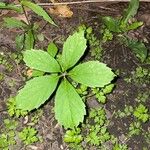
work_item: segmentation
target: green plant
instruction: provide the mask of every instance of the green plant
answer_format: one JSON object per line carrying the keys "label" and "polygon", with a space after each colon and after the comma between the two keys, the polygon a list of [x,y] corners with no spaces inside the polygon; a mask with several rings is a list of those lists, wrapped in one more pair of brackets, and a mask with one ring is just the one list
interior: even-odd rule
{"label": "green plant", "polygon": [[0,80],[1,82],[4,78],[4,74],[0,73]]}
{"label": "green plant", "polygon": [[27,7],[33,11],[35,13],[40,16],[46,21],[53,25],[57,26],[53,21],[51,18],[43,8],[37,4],[31,2],[26,0],[20,0],[19,2],[20,6],[18,7],[17,8],[14,4],[10,4],[0,3],[0,10],[1,8],[8,9],[12,9],[17,11],[18,13],[23,12],[26,18],[26,22],[22,20],[19,20],[15,18],[11,17],[4,18],[4,26],[8,28],[18,28],[23,30],[23,33],[20,34],[16,36],[16,48],[21,49],[30,49],[34,47],[35,40],[37,39],[41,40],[43,35],[37,33],[38,25],[35,23],[31,23],[26,12],[26,8],[24,7]]}
{"label": "green plant", "polygon": [[113,89],[115,85],[113,84],[109,84],[104,87],[102,88],[93,88],[92,91],[93,95],[94,94],[98,101],[104,104],[105,102],[106,104],[106,95],[112,92]]}
{"label": "green plant", "polygon": [[4,122],[4,128],[1,128],[0,131],[0,149],[7,150],[9,149],[9,146],[12,146],[16,144],[16,140],[15,139],[16,133],[15,131],[17,127],[18,123],[14,120],[5,119]]}
{"label": "green plant", "polygon": [[74,130],[67,130],[64,136],[64,141],[68,143],[77,143],[75,144],[81,143],[81,142],[83,139],[83,137],[82,137],[80,128],[76,128],[76,130],[72,129]]}
{"label": "green plant", "polygon": [[146,108],[143,104],[139,104],[138,108],[137,106],[133,113],[135,117],[139,120],[140,120],[145,123],[146,122],[149,120],[148,108]]}
{"label": "green plant", "polygon": [[93,32],[93,31],[92,27],[87,27],[84,25],[82,25],[78,27],[79,32],[81,30],[85,30],[85,36],[87,40],[88,45],[90,49],[91,56],[95,58],[97,60],[103,61],[102,60],[102,56],[103,52],[102,43],[96,36]]}
{"label": "green plant", "polygon": [[150,146],[150,128],[148,128],[148,130],[149,131],[143,132],[143,136],[144,136],[146,141]]}
{"label": "green plant", "polygon": [[103,20],[104,24],[107,28],[108,30],[109,28],[109,31],[118,33],[125,32],[126,32],[130,30],[136,29],[140,26],[144,24],[141,22],[135,22],[130,24],[128,23],[131,18],[135,16],[139,7],[139,0],[131,0],[128,7],[125,11],[122,17],[120,18],[115,18],[107,16],[108,17],[103,17]]}
{"label": "green plant", "polygon": [[78,87],[76,87],[78,94],[80,94],[82,97],[82,99],[84,95],[85,97],[88,93],[88,87],[84,85],[80,84],[82,85],[78,85]]}
{"label": "green plant", "polygon": [[137,84],[141,84],[140,85],[145,83],[148,84],[150,83],[150,70],[148,68],[140,67],[142,66],[138,67],[135,69],[136,70],[131,72],[132,76],[130,77],[125,79],[125,81],[130,83],[133,82]]}
{"label": "green plant", "polygon": [[113,39],[113,35],[111,31],[108,29],[106,28],[102,30],[103,37],[102,38],[102,43],[106,43],[108,41]]}
{"label": "green plant", "polygon": [[12,98],[9,98],[6,104],[8,109],[8,114],[12,117],[13,116],[17,116],[18,117],[27,115],[27,111],[24,111],[16,108],[16,101],[15,97],[10,97]]}
{"label": "green plant", "polygon": [[129,23],[129,19],[130,21],[136,14],[139,7],[139,0],[131,0],[129,5],[122,17],[116,18],[115,18],[108,16],[103,17],[102,19],[104,23],[103,36],[103,41],[112,40],[113,36],[112,37],[112,33],[117,33],[117,37],[120,39],[120,43],[121,42],[130,48],[141,61],[144,62],[146,59],[148,55],[148,51],[145,45],[140,41],[129,38],[125,33],[131,30],[137,29],[139,27],[143,25],[143,23],[141,22],[136,21],[131,23]]}
{"label": "green plant", "polygon": [[119,35],[120,42],[124,44],[125,46],[129,48],[135,53],[136,57],[140,59],[142,63],[143,62],[146,60],[146,59],[148,55],[148,51],[144,43],[135,39],[133,39],[129,37],[126,35]]}
{"label": "green plant", "polygon": [[119,144],[117,142],[113,148],[113,150],[128,150],[128,146],[125,144]]}
{"label": "green plant", "polygon": [[132,106],[126,105],[125,106],[125,107],[123,111],[119,110],[116,112],[115,113],[116,117],[121,117],[119,118],[127,117],[131,115],[132,115],[134,110]]}
{"label": "green plant", "polygon": [[30,127],[26,127],[20,132],[19,133],[19,137],[23,142],[25,145],[28,145],[38,141],[39,139],[37,136],[37,130],[35,128],[28,126]]}
{"label": "green plant", "polygon": [[24,52],[24,61],[30,68],[38,70],[49,73],[53,73],[51,75],[47,75],[34,78],[27,82],[23,89],[21,89],[16,97],[17,108],[19,109],[26,110],[30,111],[42,105],[49,97],[55,90],[57,86],[59,78],[61,82],[56,93],[55,102],[55,116],[59,123],[66,128],[73,128],[79,125],[80,122],[82,122],[86,113],[85,106],[81,98],[76,91],[76,90],[69,82],[71,79],[77,82],[87,86],[94,87],[103,87],[111,82],[115,75],[106,65],[97,61],[91,61],[80,64],[74,67],[74,66],[79,60],[84,53],[86,48],[86,40],[84,37],[84,31],[79,31],[81,32],[76,32],[66,40],[63,47],[63,51],[61,57],[57,60],[47,53],[41,50],[28,50]]}
{"label": "green plant", "polygon": [[150,95],[149,91],[145,91],[145,92],[140,93],[142,92],[138,93],[138,94],[136,99],[134,99],[138,102],[142,102],[145,103],[148,99]]}
{"label": "green plant", "polygon": [[15,6],[15,4],[10,3],[12,4],[3,3],[5,2],[0,2],[0,9],[8,9],[13,10],[18,12],[22,12],[22,8],[20,7]]}
{"label": "green plant", "polygon": [[103,107],[101,107],[97,109],[93,109],[90,111],[89,118],[86,122],[87,125],[85,125],[87,131],[86,136],[86,142],[90,144],[91,145],[101,146],[104,143],[109,140],[111,136],[110,135],[107,128],[107,120],[105,112]]}
{"label": "green plant", "polygon": [[131,137],[134,135],[139,135],[141,133],[142,127],[140,122],[132,122],[129,127],[129,131],[128,136]]}

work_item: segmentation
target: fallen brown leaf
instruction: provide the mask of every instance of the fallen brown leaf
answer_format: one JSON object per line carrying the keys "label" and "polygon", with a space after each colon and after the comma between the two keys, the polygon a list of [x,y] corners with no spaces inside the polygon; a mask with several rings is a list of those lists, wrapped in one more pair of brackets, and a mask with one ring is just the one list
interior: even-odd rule
{"label": "fallen brown leaf", "polygon": [[34,70],[30,69],[26,71],[28,72],[25,74],[29,77],[31,77],[33,72],[33,71]]}
{"label": "fallen brown leaf", "polygon": [[53,8],[49,8],[49,12],[52,14],[59,16],[59,17],[68,18],[72,17],[73,13],[70,8],[69,6],[65,5],[59,5],[55,6]]}
{"label": "fallen brown leaf", "polygon": [[23,21],[28,24],[27,18],[26,18],[24,14],[19,14],[16,16],[12,18],[19,19],[17,20]]}

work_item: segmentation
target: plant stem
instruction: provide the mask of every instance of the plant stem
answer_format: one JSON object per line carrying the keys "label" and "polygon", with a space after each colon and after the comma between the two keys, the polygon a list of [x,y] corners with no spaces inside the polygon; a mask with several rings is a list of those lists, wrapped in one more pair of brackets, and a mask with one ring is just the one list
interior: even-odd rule
{"label": "plant stem", "polygon": [[[21,6],[23,11],[27,21],[28,26],[29,25],[31,25],[29,20],[28,17],[27,13],[23,5],[20,5]],[[21,0],[19,0],[20,4],[21,4]]]}

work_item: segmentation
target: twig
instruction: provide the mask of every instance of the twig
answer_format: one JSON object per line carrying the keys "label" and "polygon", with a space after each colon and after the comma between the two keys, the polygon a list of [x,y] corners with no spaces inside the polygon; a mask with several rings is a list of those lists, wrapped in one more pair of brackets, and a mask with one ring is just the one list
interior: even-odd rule
{"label": "twig", "polygon": [[[78,4],[93,3],[105,3],[103,2],[107,3],[110,2],[108,3],[113,2],[128,2],[131,0],[87,0],[83,1],[79,1],[67,2],[53,3],[37,3],[37,5],[42,6],[48,6],[63,5],[69,5]],[[140,2],[150,2],[150,0],[140,0]],[[19,3],[18,5],[14,5],[20,7],[21,6]]]}

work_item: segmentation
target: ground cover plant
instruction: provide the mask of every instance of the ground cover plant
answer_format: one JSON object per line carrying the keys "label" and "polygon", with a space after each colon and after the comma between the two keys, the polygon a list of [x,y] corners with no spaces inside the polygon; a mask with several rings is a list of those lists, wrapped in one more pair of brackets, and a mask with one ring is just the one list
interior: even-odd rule
{"label": "ground cover plant", "polygon": [[123,16],[119,17],[120,18],[115,18],[107,16],[102,18],[105,26],[103,31],[104,37],[105,38],[107,37],[106,41],[108,40],[112,40],[113,36],[112,32],[118,34],[118,37],[122,42],[124,44],[130,48],[142,62],[145,60],[148,54],[147,51],[147,49],[142,41],[139,41],[135,39],[128,37],[127,32],[131,31],[129,30],[134,30],[138,28],[143,25],[143,22],[137,21],[130,21],[130,24],[129,22],[136,14],[138,10],[139,6],[139,0],[131,0],[131,1],[127,9],[125,9]]}
{"label": "ground cover plant", "polygon": [[[131,0],[130,3],[105,3],[79,4],[73,5],[71,0],[69,5],[58,5],[52,4],[47,1],[36,0],[8,1],[4,1],[0,3],[0,81],[0,149],[14,149],[18,150],[22,149],[59,150],[63,149],[68,150],[129,150],[133,149],[138,150],[150,150],[150,135],[150,105],[149,101],[150,97],[149,88],[150,88],[149,43],[149,32],[148,17],[146,20],[142,19],[143,15],[149,13],[150,3],[141,3],[137,0]],[[55,22],[50,18],[54,18]]]}
{"label": "ground cover plant", "polygon": [[56,93],[55,104],[55,115],[58,122],[66,128],[73,128],[78,126],[80,122],[83,122],[84,116],[86,113],[85,106],[80,97],[77,93],[73,86],[69,82],[69,78],[77,82],[90,87],[103,87],[111,82],[115,76],[115,75],[110,68],[106,67],[106,65],[97,61],[91,61],[80,64],[76,66],[75,65],[84,53],[86,48],[86,40],[84,37],[84,31],[75,32],[75,33],[67,39],[63,46],[62,54],[59,58],[58,61],[54,59],[55,55],[51,55],[46,52],[39,50],[26,50],[24,53],[24,60],[27,65],[28,66],[33,69],[39,70],[45,72],[51,73],[51,75],[48,75],[37,77],[28,81],[24,88],[20,90],[16,98],[16,104],[18,109],[26,110],[30,111],[36,108],[36,109],[40,107],[49,97],[55,90],[60,78],[62,78],[60,85]]}

